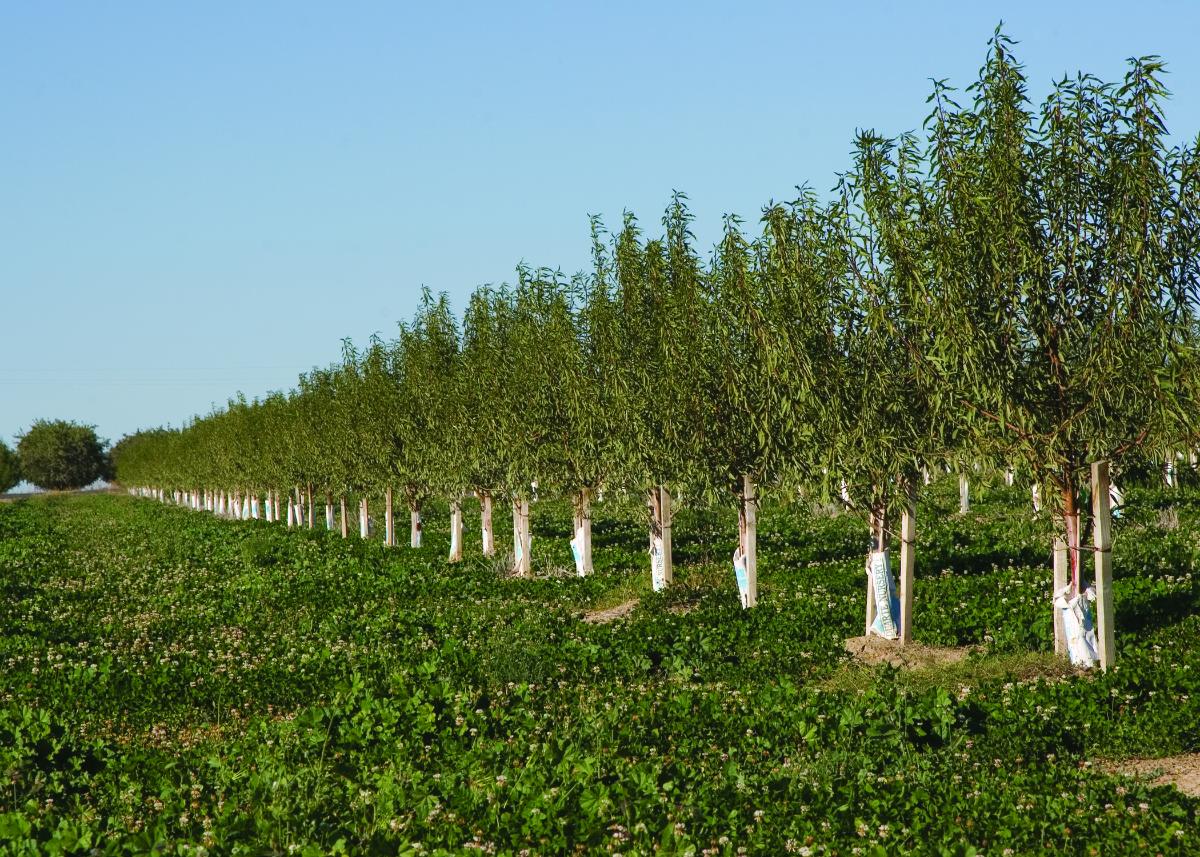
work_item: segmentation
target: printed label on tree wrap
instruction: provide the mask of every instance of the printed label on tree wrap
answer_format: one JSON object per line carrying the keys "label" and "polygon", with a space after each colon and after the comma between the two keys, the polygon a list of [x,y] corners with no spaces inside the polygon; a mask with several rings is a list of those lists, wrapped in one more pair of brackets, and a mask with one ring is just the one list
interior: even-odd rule
{"label": "printed label on tree wrap", "polygon": [[894,583],[890,569],[888,551],[873,551],[870,556],[869,572],[873,586],[876,609],[876,617],[871,626],[870,632],[887,639],[892,640],[899,638],[899,601],[895,593]]}

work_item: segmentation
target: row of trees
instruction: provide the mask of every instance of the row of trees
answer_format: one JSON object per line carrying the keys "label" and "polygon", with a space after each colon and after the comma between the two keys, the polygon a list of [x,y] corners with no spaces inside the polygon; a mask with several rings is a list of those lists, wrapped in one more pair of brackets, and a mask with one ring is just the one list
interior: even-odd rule
{"label": "row of trees", "polygon": [[760,489],[837,497],[868,512],[874,553],[884,553],[903,519],[900,635],[909,637],[914,503],[924,470],[978,463],[1014,469],[1035,484],[1056,519],[1071,593],[1081,592],[1081,514],[1089,470],[1193,445],[1198,429],[1196,293],[1200,244],[1200,167],[1196,145],[1171,146],[1162,117],[1162,65],[1155,57],[1133,60],[1123,81],[1112,85],[1084,75],[1058,82],[1039,109],[1031,104],[1008,38],[998,32],[964,106],[945,82],[934,85],[925,141],[861,133],[831,201],[804,190],[790,203],[768,205],[754,234],[732,216],[707,263],[696,250],[685,196],[677,193],[664,215],[660,237],[648,237],[631,214],[613,236],[593,220],[593,270],[568,279],[552,269],[520,267],[515,287],[477,289],[459,322],[444,298],[425,293],[416,314],[393,341],[374,339],[360,352],[347,342],[342,363],[303,375],[296,390],[254,402],[241,400],[178,431],[156,430],[124,439],[114,451],[118,475],[125,484],[185,491],[237,491],[257,495],[283,487],[335,497],[374,493],[386,497],[389,541],[393,491],[411,509],[415,544],[422,502],[434,494],[451,498],[461,530],[460,499],[474,493],[484,505],[485,550],[491,550],[490,500],[501,496],[514,505],[516,571],[529,573],[528,502],[534,490],[573,499],[581,572],[590,568],[589,504],[600,491],[646,497],[655,586],[670,582],[670,498],[727,498],[740,508],[740,561],[746,605],[756,601],[754,517]]}

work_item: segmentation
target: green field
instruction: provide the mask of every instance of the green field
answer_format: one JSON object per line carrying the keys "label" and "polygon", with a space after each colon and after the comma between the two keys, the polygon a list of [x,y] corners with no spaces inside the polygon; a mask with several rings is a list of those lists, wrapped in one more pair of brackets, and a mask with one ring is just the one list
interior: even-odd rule
{"label": "green field", "polygon": [[[851,663],[842,641],[863,632],[865,521],[765,505],[759,527],[761,603],[741,611],[727,560],[737,538],[733,512],[680,511],[675,524],[677,586],[650,593],[643,526],[629,510],[602,504],[595,509],[596,575],[582,580],[569,574],[570,505],[539,502],[533,513],[535,579],[511,579],[500,561],[479,560],[478,509],[468,508],[467,563],[448,565],[446,509],[430,508],[424,548],[411,550],[259,522],[236,522],[123,496],[63,497],[0,503],[0,852],[14,854],[323,854],[847,854],[1198,853],[1200,801],[1169,787],[1108,773],[1116,762],[1200,750],[1199,492],[1128,491],[1129,507],[1114,529],[1119,666],[1108,674],[1075,675],[1051,656],[1049,522],[1031,517],[1025,489],[983,488],[970,515],[959,516],[951,478],[931,489],[921,506],[914,636],[928,646],[982,645],[962,663],[904,671]],[[606,625],[583,621],[585,612],[637,600],[632,614]]]}

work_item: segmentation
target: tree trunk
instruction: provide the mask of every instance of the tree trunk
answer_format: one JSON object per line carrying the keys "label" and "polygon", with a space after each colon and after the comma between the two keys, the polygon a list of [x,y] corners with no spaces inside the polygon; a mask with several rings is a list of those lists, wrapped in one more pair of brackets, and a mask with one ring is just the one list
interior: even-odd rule
{"label": "tree trunk", "polygon": [[512,502],[513,510],[514,550],[514,574],[525,577],[531,576],[531,536],[529,526],[529,500],[522,498],[514,498]]}
{"label": "tree trunk", "polygon": [[315,511],[313,499],[313,489],[311,483],[306,486],[307,514],[307,523],[310,530],[315,528]]}
{"label": "tree trunk", "polygon": [[333,531],[335,526],[333,500],[331,492],[326,491],[325,514],[327,531]]}
{"label": "tree trunk", "polygon": [[369,520],[368,501],[365,495],[360,500],[360,508],[359,512],[360,526],[360,538],[364,540],[368,539],[369,535]]}
{"label": "tree trunk", "polygon": [[739,580],[739,592],[743,608],[750,608],[757,604],[757,502],[756,487],[750,476],[743,474],[742,489],[739,495],[739,545],[735,555],[735,576],[740,559],[745,581]]}
{"label": "tree trunk", "polygon": [[[1067,601],[1081,592],[1080,582],[1080,526],[1078,501],[1075,486],[1070,483],[1059,489],[1062,505],[1061,518],[1059,522],[1061,529],[1054,542],[1054,594],[1056,599],[1059,592],[1065,589]],[[1054,605],[1054,618],[1056,637],[1056,653],[1067,655],[1069,650],[1060,610]]]}
{"label": "tree trunk", "polygon": [[583,486],[574,498],[573,507],[573,536],[571,542],[572,550],[576,566],[576,573],[580,576],[586,576],[592,573],[592,545],[591,522],[590,489]]}
{"label": "tree trunk", "polygon": [[393,497],[393,491],[390,486],[385,489],[385,535],[384,540],[385,546],[392,547],[395,545],[395,527]]}
{"label": "tree trunk", "polygon": [[651,517],[649,534],[652,578],[653,590],[659,591],[670,585],[673,579],[672,547],[671,542],[671,495],[665,486],[657,486],[650,491],[648,502]]}
{"label": "tree trunk", "polygon": [[[1053,597],[1057,598],[1058,593],[1068,585],[1070,577],[1067,541],[1060,534],[1056,534],[1053,541]],[[1066,657],[1068,653],[1063,619],[1061,610],[1055,605],[1053,618],[1054,636],[1054,649],[1057,656]]]}
{"label": "tree trunk", "polygon": [[420,548],[422,543],[422,530],[421,507],[420,501],[414,500],[410,502],[410,548]]}
{"label": "tree trunk", "polygon": [[493,556],[495,551],[495,545],[492,513],[493,509],[492,497],[489,492],[480,493],[481,510],[481,520],[482,552],[485,557]]}
{"label": "tree trunk", "polygon": [[969,488],[969,482],[968,477],[964,474],[959,474],[959,481],[960,509],[960,514],[964,514],[968,513],[970,509]]}
{"label": "tree trunk", "polygon": [[[886,501],[875,501],[869,512],[869,524],[871,536],[871,549],[868,553],[866,561],[867,582],[866,634],[870,635],[874,623],[878,617],[878,596],[875,584],[872,563],[875,553],[888,553],[890,546]],[[898,616],[892,615],[893,622],[897,624]],[[873,491],[873,496],[880,496],[879,491]]]}
{"label": "tree trunk", "polygon": [[287,526],[289,529],[295,527],[295,508],[294,499],[289,492],[287,504]]}
{"label": "tree trunk", "polygon": [[340,534],[343,539],[348,538],[348,521],[346,500],[345,495],[340,495],[339,499],[340,511]]}
{"label": "tree trunk", "polygon": [[449,561],[453,563],[461,562],[463,556],[462,542],[463,538],[463,522],[462,503],[460,498],[456,497],[451,502],[450,541]]}

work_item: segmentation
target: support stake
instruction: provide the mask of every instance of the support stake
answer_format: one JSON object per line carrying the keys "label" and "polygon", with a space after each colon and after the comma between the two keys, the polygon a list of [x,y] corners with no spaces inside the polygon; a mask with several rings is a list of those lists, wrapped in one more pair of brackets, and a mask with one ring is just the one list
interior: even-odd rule
{"label": "support stake", "polygon": [[1115,638],[1112,578],[1111,503],[1109,495],[1110,483],[1109,465],[1107,461],[1098,461],[1091,465],[1096,603],[1096,628],[1101,668],[1107,671],[1115,662]]}

